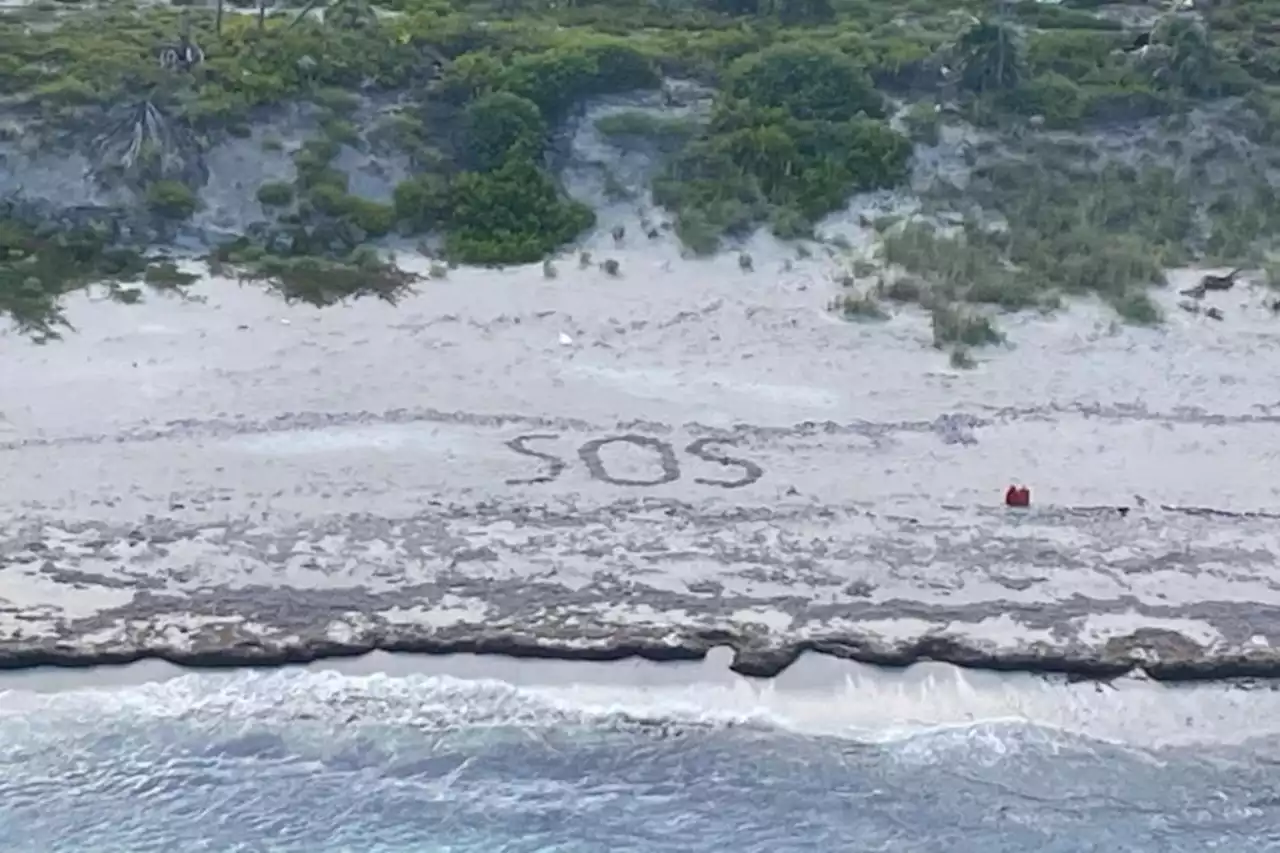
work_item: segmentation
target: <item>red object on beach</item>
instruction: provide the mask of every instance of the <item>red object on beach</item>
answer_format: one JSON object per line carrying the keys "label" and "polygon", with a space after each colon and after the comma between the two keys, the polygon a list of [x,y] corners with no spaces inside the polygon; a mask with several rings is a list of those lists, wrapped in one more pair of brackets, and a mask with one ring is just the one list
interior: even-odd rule
{"label": "red object on beach", "polygon": [[1030,502],[1030,492],[1028,488],[1024,486],[1010,485],[1007,490],[1005,496],[1005,501],[1007,506],[1012,507],[1024,508],[1029,506]]}

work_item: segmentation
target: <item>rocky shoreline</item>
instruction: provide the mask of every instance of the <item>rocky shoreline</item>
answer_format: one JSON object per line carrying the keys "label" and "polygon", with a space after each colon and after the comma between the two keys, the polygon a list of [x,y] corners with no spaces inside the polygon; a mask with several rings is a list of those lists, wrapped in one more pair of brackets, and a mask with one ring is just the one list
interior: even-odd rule
{"label": "rocky shoreline", "polygon": [[1249,679],[1280,679],[1280,651],[1271,648],[1220,653],[1199,650],[1195,641],[1174,632],[1148,630],[1112,640],[1102,649],[1070,651],[1035,649],[1020,651],[991,651],[959,640],[943,637],[918,639],[894,644],[872,636],[842,635],[790,643],[724,631],[710,631],[674,637],[668,631],[616,636],[620,631],[601,628],[599,633],[616,637],[591,641],[580,636],[557,638],[526,630],[489,632],[475,628],[425,634],[409,629],[340,641],[325,637],[273,640],[260,633],[228,642],[227,632],[221,628],[206,635],[190,634],[184,646],[132,646],[84,648],[58,642],[7,643],[0,647],[0,671],[50,667],[83,669],[156,660],[194,669],[215,669],[287,666],[382,652],[434,655],[472,654],[583,662],[610,662],[636,658],[654,662],[702,661],[713,647],[733,648],[732,671],[745,676],[769,679],[779,675],[808,652],[896,670],[927,661],[983,670],[1066,676],[1072,680],[1109,681],[1117,677],[1139,674],[1158,682],[1179,683]]}
{"label": "rocky shoreline", "polygon": [[[765,678],[779,674],[806,651],[892,668],[930,660],[974,668],[1060,674],[1099,681],[1134,672],[1164,681],[1277,677],[1280,654],[1268,639],[1280,623],[1280,597],[1267,595],[1266,561],[1247,563],[1275,515],[1194,508],[1053,508],[1009,512],[952,507],[910,517],[826,504],[704,506],[662,499],[539,506],[499,499],[471,506],[442,501],[415,517],[332,516],[289,526],[258,521],[192,523],[212,509],[199,498],[170,495],[169,516],[126,527],[30,517],[0,535],[0,550],[12,604],[0,609],[0,668],[81,667],[156,659],[192,667],[273,666],[384,651],[432,654],[472,653],[592,661],[637,657],[658,661],[701,659],[715,645],[733,648],[735,672]],[[950,557],[912,567],[908,556],[955,538],[978,538],[968,549],[952,541]],[[1163,586],[1203,586],[1211,579],[1219,601],[1173,600]],[[1096,585],[1118,573],[1142,577],[1145,586],[1108,598]],[[1160,548],[1161,530],[1183,544]],[[621,565],[633,566],[630,580],[617,574]],[[1074,580],[1053,582],[1055,573],[1072,573]]]}

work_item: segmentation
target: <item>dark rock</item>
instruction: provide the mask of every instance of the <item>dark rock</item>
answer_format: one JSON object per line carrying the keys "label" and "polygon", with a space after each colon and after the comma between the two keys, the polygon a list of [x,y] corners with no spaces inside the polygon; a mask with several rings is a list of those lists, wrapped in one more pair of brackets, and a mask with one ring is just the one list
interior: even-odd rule
{"label": "dark rock", "polygon": [[1235,283],[1235,279],[1242,270],[1237,268],[1223,276],[1211,275],[1206,275],[1202,277],[1199,287],[1202,293],[1208,291],[1223,291],[1231,289]]}

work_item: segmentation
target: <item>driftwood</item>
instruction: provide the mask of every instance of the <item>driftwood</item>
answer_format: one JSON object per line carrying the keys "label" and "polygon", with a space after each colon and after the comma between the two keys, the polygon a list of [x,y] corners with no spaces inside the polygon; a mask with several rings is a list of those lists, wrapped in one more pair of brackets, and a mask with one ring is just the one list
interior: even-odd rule
{"label": "driftwood", "polygon": [[1211,290],[1229,290],[1234,286],[1236,277],[1243,270],[1240,268],[1236,268],[1224,276],[1208,275],[1202,276],[1201,285],[1206,291]]}
{"label": "driftwood", "polygon": [[1229,290],[1234,286],[1236,278],[1243,268],[1237,268],[1222,276],[1208,274],[1203,276],[1199,284],[1195,287],[1182,291],[1181,294],[1195,298],[1203,298],[1208,291],[1224,291]]}

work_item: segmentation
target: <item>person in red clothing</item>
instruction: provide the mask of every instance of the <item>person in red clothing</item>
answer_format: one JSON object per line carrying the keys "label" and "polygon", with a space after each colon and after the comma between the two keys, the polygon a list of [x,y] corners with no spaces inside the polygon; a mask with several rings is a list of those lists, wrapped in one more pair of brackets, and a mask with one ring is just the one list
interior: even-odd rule
{"label": "person in red clothing", "polygon": [[1028,507],[1030,502],[1030,493],[1028,488],[1024,486],[1010,485],[1007,490],[1005,496],[1006,505],[1010,507]]}

